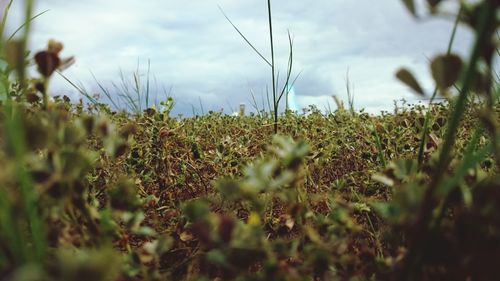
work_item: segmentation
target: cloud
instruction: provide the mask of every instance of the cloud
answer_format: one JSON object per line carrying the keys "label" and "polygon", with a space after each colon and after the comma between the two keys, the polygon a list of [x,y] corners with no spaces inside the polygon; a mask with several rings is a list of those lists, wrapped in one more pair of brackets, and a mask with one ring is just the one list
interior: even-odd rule
{"label": "cloud", "polygon": [[[230,114],[230,107],[237,108],[241,102],[250,103],[252,89],[260,105],[266,98],[266,85],[270,85],[270,67],[253,52],[232,28],[220,12],[217,5],[221,6],[233,21],[262,54],[269,57],[269,41],[266,5],[254,1],[214,0],[192,0],[188,1],[158,0],[141,1],[127,0],[116,1],[102,0],[70,1],[47,0],[37,2],[36,11],[51,10],[35,21],[31,45],[34,50],[43,48],[49,38],[57,38],[65,43],[64,55],[75,55],[78,62],[64,73],[73,80],[79,81],[94,92],[99,91],[90,71],[102,82],[119,81],[119,69],[129,75],[139,67],[140,72],[145,75],[148,60],[151,60],[151,72],[157,80],[159,100],[164,98],[164,89],[172,89],[177,102],[174,113],[190,114],[195,109],[200,110],[200,99],[205,111],[223,109]],[[391,109],[394,99],[414,98],[410,91],[393,78],[396,69],[404,65],[414,71],[427,89],[432,88],[426,60],[445,49],[454,19],[436,19],[424,18],[417,21],[406,12],[400,1],[380,0],[375,4],[370,0],[317,0],[313,1],[277,0],[272,2],[276,49],[276,59],[281,79],[286,69],[288,50],[287,29],[294,37],[294,58],[295,74],[302,72],[295,85],[297,100],[300,106],[306,107],[309,102],[323,109],[333,93],[345,98],[345,81],[347,69],[355,90],[355,107],[372,110]],[[462,27],[456,36],[455,51],[464,55],[469,51],[472,34]],[[71,87],[61,79],[54,79],[52,89],[57,92],[71,93]],[[12,30],[21,17],[19,4],[8,27]]]}

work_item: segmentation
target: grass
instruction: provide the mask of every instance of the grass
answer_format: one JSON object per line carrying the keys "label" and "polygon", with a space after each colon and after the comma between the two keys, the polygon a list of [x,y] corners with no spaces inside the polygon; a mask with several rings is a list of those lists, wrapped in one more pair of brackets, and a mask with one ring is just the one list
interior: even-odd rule
{"label": "grass", "polygon": [[[230,19],[219,5],[219,8],[223,15],[236,31],[244,40],[259,56],[265,63],[271,67],[271,79],[272,105],[268,106],[274,118],[274,134],[278,134],[278,124],[280,104],[284,96],[285,98],[285,111],[288,111],[288,95],[290,90],[300,75],[300,71],[292,80],[293,60],[293,39],[288,31],[288,43],[289,47],[288,64],[287,66],[285,80],[280,91],[279,88],[279,74],[275,62],[274,39],[273,40],[272,8],[271,1],[269,0],[267,2],[268,21],[269,31],[271,60],[269,60],[259,51],[254,46],[239,29]],[[270,99],[268,95],[268,104]]]}
{"label": "grass", "polygon": [[[486,1],[462,5],[455,26],[464,19],[473,19],[476,41],[470,57],[463,59],[451,53],[453,34],[447,52],[430,61],[437,88],[431,98],[452,88],[459,89],[459,94],[442,104],[431,103],[427,106],[403,104],[393,112],[374,116],[354,110],[354,95],[347,75],[348,111],[336,100],[339,110],[325,114],[312,105],[307,116],[291,112],[278,115],[278,106],[292,82],[293,41],[289,35],[290,55],[283,90],[279,91],[273,58],[270,63],[273,79],[272,101],[269,93],[268,112],[252,101],[258,113],[246,116],[229,116],[214,112],[188,118],[175,118],[169,115],[175,103],[171,97],[152,108],[149,63],[145,82],[137,69],[130,80],[121,74],[121,84],[111,85],[122,94],[117,102],[109,89],[98,83],[115,107],[125,105],[129,111],[114,111],[63,75],[56,42],[35,55],[40,76],[25,80],[24,44],[2,43],[2,60],[9,65],[2,74],[3,87],[8,90],[0,108],[0,275],[7,280],[399,280],[494,280],[497,275],[496,264],[500,257],[500,209],[499,86],[493,79],[492,60],[498,53],[491,39],[496,37],[498,4]],[[50,79],[57,72],[90,100],[90,104],[72,103],[66,96],[47,100]],[[403,69],[396,76],[413,89],[424,94],[411,72]],[[273,47],[271,2],[267,1],[271,39]],[[479,102],[468,102],[471,94],[482,97]],[[414,13],[412,0],[404,3]],[[28,6],[27,21],[34,19]],[[29,28],[28,23],[24,28],[26,39]],[[491,66],[479,69],[478,64]]]}

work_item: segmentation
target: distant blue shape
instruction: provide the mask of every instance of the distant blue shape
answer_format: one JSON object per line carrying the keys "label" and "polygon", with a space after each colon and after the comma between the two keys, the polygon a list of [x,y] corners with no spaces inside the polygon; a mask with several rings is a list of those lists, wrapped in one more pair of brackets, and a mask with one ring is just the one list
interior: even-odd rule
{"label": "distant blue shape", "polygon": [[293,111],[299,111],[300,109],[300,107],[297,101],[297,99],[295,91],[293,86],[292,85],[289,89],[288,97],[288,101],[289,109]]}

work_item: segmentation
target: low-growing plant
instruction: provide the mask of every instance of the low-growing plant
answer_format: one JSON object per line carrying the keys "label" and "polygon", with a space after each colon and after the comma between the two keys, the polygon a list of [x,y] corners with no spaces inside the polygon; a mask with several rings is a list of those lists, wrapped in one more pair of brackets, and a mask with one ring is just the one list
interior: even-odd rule
{"label": "low-growing plant", "polygon": [[[457,24],[466,23],[476,31],[476,43],[467,62],[451,52],[436,57],[430,65],[439,93],[449,92],[451,87],[460,89],[457,94],[450,93],[447,104],[403,105],[402,109],[374,116],[366,113],[341,110],[325,114],[312,105],[306,115],[289,112],[280,116],[280,135],[275,135],[276,121],[264,113],[237,117],[214,112],[188,118],[170,117],[174,101],[170,97],[157,108],[147,108],[138,114],[114,111],[104,103],[72,103],[68,97],[49,96],[48,80],[60,65],[59,52],[62,46],[53,42],[33,58],[22,49],[12,53],[2,52],[5,65],[2,82],[7,92],[0,107],[0,274],[4,280],[465,280],[495,280],[500,241],[499,150],[499,87],[493,78],[493,57],[498,55],[496,41],[498,4],[490,1],[462,2]],[[41,79],[24,79],[26,60],[35,59]],[[422,88],[408,71],[399,71],[396,75],[413,89]],[[482,98],[481,102],[469,102],[471,92]],[[430,1],[435,12],[439,1]],[[404,1],[413,12],[412,1]]]}

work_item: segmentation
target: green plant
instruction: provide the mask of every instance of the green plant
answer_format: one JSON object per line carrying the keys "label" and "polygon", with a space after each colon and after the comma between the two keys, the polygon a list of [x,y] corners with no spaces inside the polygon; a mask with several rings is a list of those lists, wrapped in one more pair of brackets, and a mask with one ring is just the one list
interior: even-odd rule
{"label": "green plant", "polygon": [[288,38],[289,50],[287,70],[283,86],[280,91],[279,88],[278,81],[280,76],[276,74],[275,55],[274,49],[273,30],[271,4],[271,0],[267,1],[268,20],[270,43],[271,62],[266,57],[253,46],[253,45],[227,16],[220,6],[218,7],[224,16],[237,32],[245,41],[262,59],[265,62],[271,67],[272,89],[272,112],[274,120],[274,134],[278,134],[278,126],[279,108],[281,100],[285,95],[286,102],[286,106],[285,110],[288,110],[288,95],[291,88],[299,77],[300,73],[292,80],[293,56],[293,39],[288,31]]}
{"label": "green plant", "polygon": [[[132,74],[132,79],[128,80],[121,69],[119,75],[120,79],[120,83],[111,82],[112,90],[108,88],[94,76],[93,76],[98,86],[107,99],[113,106],[116,111],[123,108],[136,114],[142,113],[142,111],[152,107],[159,107],[158,100],[153,104],[151,99],[153,90],[157,95],[158,91],[158,87],[152,88],[151,73],[151,63],[149,59],[146,73],[141,73],[138,62],[136,70]],[[163,92],[169,98],[172,92]],[[145,76],[145,83],[141,78]],[[88,98],[89,95],[84,95]]]}
{"label": "green plant", "polygon": [[[479,269],[480,265],[465,260],[476,260],[480,254],[482,260],[496,258],[497,248],[479,254],[476,250],[482,247],[480,241],[472,246],[457,233],[465,223],[468,228],[474,228],[471,218],[475,217],[490,226],[496,221],[496,216],[483,210],[485,194],[491,194],[487,204],[498,206],[498,198],[494,195],[498,186],[498,174],[481,177],[476,167],[490,155],[494,155],[498,173],[498,146],[499,141],[496,121],[498,117],[494,111],[495,89],[491,83],[492,60],[496,48],[492,40],[499,25],[496,15],[499,9],[499,4],[488,1],[482,1],[474,4],[462,3],[455,27],[459,20],[469,25],[476,32],[476,40],[467,65],[462,72],[462,61],[460,57],[450,53],[454,30],[447,54],[438,56],[431,62],[432,74],[436,82],[436,88],[443,92],[460,81],[458,96],[452,100],[451,110],[444,139],[435,158],[420,171],[414,167],[425,165],[421,162],[430,115],[426,115],[417,165],[406,161],[407,169],[399,163],[394,168],[394,176],[402,180],[401,176],[413,178],[411,181],[404,181],[397,184],[399,190],[395,199],[384,212],[391,217],[398,220],[397,225],[402,226],[408,234],[407,240],[408,250],[403,259],[397,278],[406,280],[439,279],[440,274],[453,278],[454,263],[460,263],[461,270],[457,276],[466,276],[473,279],[491,279],[494,273],[489,270]],[[461,159],[456,159],[454,153],[461,118],[475,111],[483,121],[476,126],[474,135],[467,146]],[[397,73],[399,78],[418,92],[423,93],[418,83],[405,69]],[[485,102],[480,104],[468,103],[468,96],[472,90],[484,98]],[[483,133],[482,125],[489,128],[490,140],[480,146],[479,140]],[[480,231],[468,233],[468,239],[479,240],[484,233]],[[442,259],[442,254],[435,251],[440,251],[449,255],[458,255],[456,259],[447,261]],[[474,181],[464,182],[471,170],[476,172]],[[414,206],[413,215],[398,219],[397,214],[410,214],[409,206]],[[409,8],[414,14],[413,1],[405,1]],[[484,72],[478,67],[480,63],[487,65]],[[431,1],[431,6],[435,7],[442,1]],[[454,242],[447,239],[451,236],[459,240]],[[441,273],[435,271],[436,266],[441,268]],[[438,249],[432,249],[437,244],[442,246]],[[452,170],[450,165],[455,166]]]}

